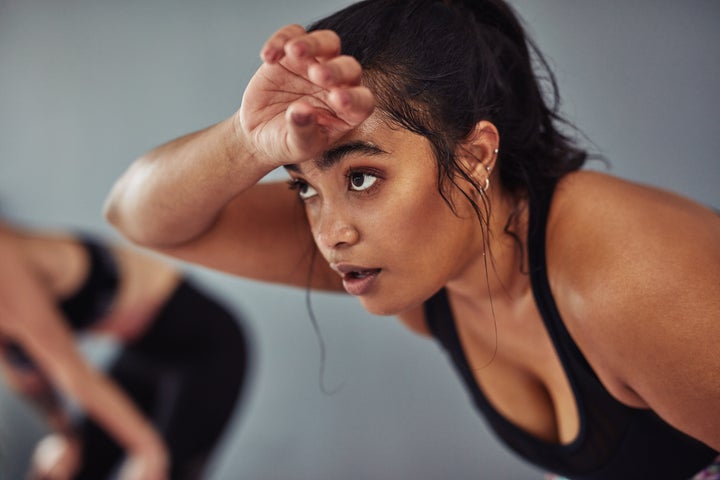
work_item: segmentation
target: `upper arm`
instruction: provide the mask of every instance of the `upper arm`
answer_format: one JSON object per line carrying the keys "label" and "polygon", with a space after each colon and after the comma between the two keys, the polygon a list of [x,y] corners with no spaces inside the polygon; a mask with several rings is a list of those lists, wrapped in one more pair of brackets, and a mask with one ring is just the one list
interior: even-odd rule
{"label": "upper arm", "polygon": [[[666,260],[666,265],[650,265],[647,270],[635,269],[628,274],[627,290],[612,292],[616,307],[609,309],[610,321],[608,325],[616,331],[605,334],[615,358],[614,367],[619,377],[652,409],[672,425],[720,450],[720,351],[717,347],[717,340],[720,336],[720,260],[716,254],[715,259],[705,265],[699,255],[695,261],[680,259],[675,262]],[[635,295],[627,294],[634,289]]]}
{"label": "upper arm", "polygon": [[[606,192],[613,200],[605,198],[604,207],[585,206],[585,219],[575,215],[574,242],[562,252],[554,251],[555,263],[562,270],[554,288],[561,312],[571,334],[606,386],[621,399],[623,387],[666,421],[680,430],[720,450],[720,350],[716,347],[720,334],[720,219],[690,202],[657,191],[611,186]],[[589,232],[581,233],[583,225]]]}
{"label": "upper arm", "polygon": [[297,195],[280,182],[259,183],[238,195],[223,211],[213,226],[198,237],[178,246],[157,248],[160,252],[191,262],[247,278],[308,288],[343,291],[340,277],[331,270],[315,246],[302,204],[298,200]]}

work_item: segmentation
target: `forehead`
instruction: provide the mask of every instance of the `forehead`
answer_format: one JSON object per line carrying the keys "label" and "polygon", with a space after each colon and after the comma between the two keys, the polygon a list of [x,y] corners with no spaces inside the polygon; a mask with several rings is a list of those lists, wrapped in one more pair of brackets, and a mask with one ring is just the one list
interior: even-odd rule
{"label": "forehead", "polygon": [[286,170],[302,174],[311,169],[322,171],[328,170],[340,162],[343,158],[353,155],[361,155],[365,157],[380,157],[388,155],[395,157],[406,155],[416,156],[420,153],[431,155],[429,145],[425,138],[406,129],[390,123],[379,115],[376,111],[360,125],[352,130],[329,148],[316,157],[301,163],[284,165]]}

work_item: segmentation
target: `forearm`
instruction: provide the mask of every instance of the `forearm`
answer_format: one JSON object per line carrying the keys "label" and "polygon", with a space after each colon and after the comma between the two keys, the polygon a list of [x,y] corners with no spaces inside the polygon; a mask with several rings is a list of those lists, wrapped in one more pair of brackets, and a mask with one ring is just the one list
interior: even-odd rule
{"label": "forearm", "polygon": [[77,372],[71,379],[61,380],[61,387],[73,400],[77,402],[84,414],[91,418],[97,423],[128,452],[157,451],[164,450],[163,441],[153,426],[141,413],[125,394],[111,381],[101,373],[89,367],[85,372]]}
{"label": "forearm", "polygon": [[30,402],[46,419],[48,424],[53,431],[68,436],[73,435],[73,428],[68,414],[63,406],[60,398],[57,393],[51,388],[46,388],[39,391],[30,393],[25,393],[25,396]]}
{"label": "forearm", "polygon": [[224,121],[203,130],[178,138],[152,150],[133,163],[112,189],[105,207],[105,215],[110,222],[132,241],[149,247],[172,246],[183,244],[205,232],[213,223],[227,203],[238,194],[256,183],[271,170],[262,166],[248,147],[236,125],[236,114]]}
{"label": "forearm", "polygon": [[68,434],[72,429],[69,417],[62,404],[61,399],[56,391],[43,375],[33,368],[19,368],[13,365],[8,359],[8,354],[4,346],[0,345],[0,370],[7,386],[20,395],[36,410],[45,418],[51,428],[58,433]]}

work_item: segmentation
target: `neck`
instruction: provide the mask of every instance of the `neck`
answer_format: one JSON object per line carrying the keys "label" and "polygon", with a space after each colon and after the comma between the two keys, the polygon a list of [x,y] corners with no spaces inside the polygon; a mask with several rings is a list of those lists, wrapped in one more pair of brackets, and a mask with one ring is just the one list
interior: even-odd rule
{"label": "neck", "polygon": [[[515,209],[515,202],[500,193],[490,196],[489,222],[487,226],[478,226],[477,241],[486,244],[481,254],[470,259],[461,272],[446,284],[446,288],[456,298],[479,305],[489,305],[489,301],[514,303],[530,291],[530,277],[522,271],[527,269],[527,252],[525,247],[527,232],[527,213],[525,209],[508,224],[512,213]],[[516,235],[517,239],[505,231],[506,225]],[[517,238],[522,242],[522,248],[518,243]]]}

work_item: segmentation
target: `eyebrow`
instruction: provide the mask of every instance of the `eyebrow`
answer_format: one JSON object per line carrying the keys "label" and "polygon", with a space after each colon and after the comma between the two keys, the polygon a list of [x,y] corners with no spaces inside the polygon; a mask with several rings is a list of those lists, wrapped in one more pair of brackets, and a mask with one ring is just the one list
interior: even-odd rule
{"label": "eyebrow", "polygon": [[[349,155],[359,153],[372,156],[387,153],[376,145],[372,143],[364,141],[355,141],[343,144],[332,148],[324,152],[319,159],[313,161],[321,171],[326,171],[341,161],[345,157]],[[287,164],[283,166],[286,170],[302,174],[302,170],[299,164]]]}

